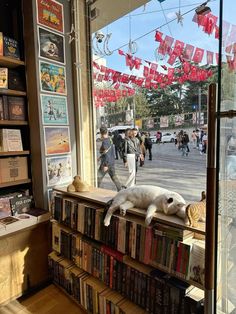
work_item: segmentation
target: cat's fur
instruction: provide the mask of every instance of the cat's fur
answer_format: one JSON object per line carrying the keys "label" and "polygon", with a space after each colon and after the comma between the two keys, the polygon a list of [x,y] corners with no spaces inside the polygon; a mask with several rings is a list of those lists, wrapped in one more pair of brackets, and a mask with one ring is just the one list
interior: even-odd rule
{"label": "cat's fur", "polygon": [[205,222],[206,218],[206,195],[204,191],[202,193],[202,198],[200,202],[196,202],[188,205],[186,208],[186,213],[188,220],[187,225],[198,228],[198,222]]}
{"label": "cat's fur", "polygon": [[186,219],[186,213],[185,211],[186,203],[182,196],[179,194],[157,186],[145,185],[139,185],[141,186],[136,186],[120,191],[115,197],[111,205],[108,210],[104,220],[104,225],[109,226],[111,218],[114,212],[118,209],[120,209],[120,213],[124,216],[127,210],[133,208],[147,209],[145,223],[149,225],[156,211],[157,212],[163,212],[167,215],[175,214],[184,220]]}

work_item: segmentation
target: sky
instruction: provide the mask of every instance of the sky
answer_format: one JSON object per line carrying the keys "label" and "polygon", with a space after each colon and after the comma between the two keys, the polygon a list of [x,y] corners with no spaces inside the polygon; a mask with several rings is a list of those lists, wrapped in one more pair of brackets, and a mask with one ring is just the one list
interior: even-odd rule
{"label": "sky", "polygon": [[[131,35],[131,39],[134,40],[139,37],[150,31],[160,27],[166,23],[165,17],[169,21],[176,17],[175,12],[179,12],[179,1],[181,6],[180,10],[182,14],[192,9],[193,11],[185,15],[184,15],[183,26],[174,21],[169,24],[169,26],[164,26],[159,29],[164,35],[168,35],[174,38],[203,49],[215,52],[218,52],[218,40],[212,35],[205,34],[197,24],[192,21],[192,19],[195,13],[194,9],[205,1],[191,0],[165,0],[162,4],[162,8],[160,3],[156,0],[151,0],[145,7],[143,6],[130,13],[131,14],[122,17],[101,30],[105,34],[112,33],[112,35],[108,46],[110,50],[116,49],[128,43]],[[155,62],[156,60],[154,50],[160,45],[155,40],[155,30],[152,33],[136,41],[138,49],[135,56],[146,60]],[[130,71],[125,64],[125,58],[119,55],[116,50],[111,56],[105,56],[107,67],[126,73],[138,75],[137,71]],[[228,0],[223,0],[225,4],[224,3],[225,14],[224,18],[230,22],[236,24],[233,12],[236,12],[236,1]],[[208,4],[210,7],[213,15],[219,16],[219,0],[211,0]],[[128,52],[128,46],[122,48],[123,52]],[[232,2],[235,7],[233,11]],[[100,57],[95,56],[95,60]],[[162,9],[165,11],[165,16],[164,15]],[[165,61],[159,63],[165,63]]]}

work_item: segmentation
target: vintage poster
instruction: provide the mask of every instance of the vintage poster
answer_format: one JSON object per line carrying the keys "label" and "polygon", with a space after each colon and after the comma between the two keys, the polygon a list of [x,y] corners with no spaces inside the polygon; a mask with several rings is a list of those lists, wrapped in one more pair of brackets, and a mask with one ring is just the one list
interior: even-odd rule
{"label": "vintage poster", "polygon": [[67,91],[66,84],[65,67],[53,64],[40,61],[40,73],[41,79],[40,77],[41,87],[41,91],[44,92],[48,92],[66,95]]}
{"label": "vintage poster", "polygon": [[45,29],[41,27],[38,27],[38,39],[39,53],[39,57],[48,59],[52,61],[64,64],[65,62],[65,45],[64,36],[62,36],[54,32]]}
{"label": "vintage poster", "polygon": [[67,101],[66,97],[62,96],[57,96],[51,95],[41,94],[41,100],[42,120],[43,124],[48,125],[67,125],[68,123],[68,116]]}
{"label": "vintage poster", "polygon": [[70,183],[72,180],[72,163],[70,154],[65,156],[62,156],[46,158],[46,162],[47,180],[48,186],[62,185],[63,184]]}
{"label": "vintage poster", "polygon": [[169,125],[168,116],[163,116],[161,117],[160,118],[160,127],[163,128],[170,126]]}
{"label": "vintage poster", "polygon": [[180,126],[184,124],[184,114],[178,114],[180,115],[175,115],[175,126]]}
{"label": "vintage poster", "polygon": [[63,5],[58,2],[51,0],[36,0],[37,14],[37,23],[47,27],[59,32],[64,33],[64,20]]}
{"label": "vintage poster", "polygon": [[45,149],[45,153],[46,155],[65,154],[70,152],[70,142],[69,127],[51,126],[45,126],[44,129]]}

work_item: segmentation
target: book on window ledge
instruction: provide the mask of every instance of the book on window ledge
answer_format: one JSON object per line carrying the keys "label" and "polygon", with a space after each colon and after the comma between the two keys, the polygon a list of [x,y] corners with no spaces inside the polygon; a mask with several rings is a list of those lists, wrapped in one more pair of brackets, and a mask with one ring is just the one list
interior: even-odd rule
{"label": "book on window ledge", "polygon": [[18,129],[0,129],[0,151],[4,152],[17,151],[23,151],[22,140],[21,135],[21,131]]}

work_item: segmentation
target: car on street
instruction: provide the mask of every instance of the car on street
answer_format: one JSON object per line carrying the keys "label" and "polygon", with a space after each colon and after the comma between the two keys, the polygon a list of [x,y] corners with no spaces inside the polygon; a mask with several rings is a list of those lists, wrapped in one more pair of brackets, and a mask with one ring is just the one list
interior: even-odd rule
{"label": "car on street", "polygon": [[162,133],[161,142],[164,143],[171,143],[169,142],[173,143],[175,141],[176,137],[176,136],[175,134],[166,132],[167,133]]}
{"label": "car on street", "polygon": [[152,143],[156,143],[156,136],[155,135],[151,135],[150,138],[152,142]]}

